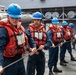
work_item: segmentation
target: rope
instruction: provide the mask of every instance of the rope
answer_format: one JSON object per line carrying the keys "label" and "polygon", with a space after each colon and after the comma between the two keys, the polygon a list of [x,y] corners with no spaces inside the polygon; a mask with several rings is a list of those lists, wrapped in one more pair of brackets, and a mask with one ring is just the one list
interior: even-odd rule
{"label": "rope", "polygon": [[[59,46],[61,45],[59,44],[57,44],[54,48],[58,47]],[[68,42],[72,42],[70,41],[66,41],[65,43],[64,41],[62,45]],[[51,45],[50,48],[53,48]]]}
{"label": "rope", "polygon": [[3,68],[5,69],[9,67],[18,62],[23,59],[23,57],[19,59],[6,66]]}
{"label": "rope", "polygon": [[[19,59],[6,66],[3,68],[6,69],[7,68],[20,61],[25,58],[23,57],[25,56],[22,57]],[[30,54],[30,56],[34,54],[32,51]],[[68,42],[64,42],[63,44],[69,42],[71,41],[66,41]],[[59,44],[55,46],[55,47],[59,46]],[[51,45],[50,48],[52,47]],[[38,48],[37,51],[39,50]]]}
{"label": "rope", "polygon": [[[36,53],[30,52],[29,55],[31,56]],[[38,47],[37,52],[39,49]]]}

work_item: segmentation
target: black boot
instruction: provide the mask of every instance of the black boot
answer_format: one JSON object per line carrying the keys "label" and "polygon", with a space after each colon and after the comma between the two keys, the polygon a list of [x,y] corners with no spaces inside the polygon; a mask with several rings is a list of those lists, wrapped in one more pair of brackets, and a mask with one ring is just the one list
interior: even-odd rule
{"label": "black boot", "polygon": [[76,61],[76,60],[71,53],[71,61]]}
{"label": "black boot", "polygon": [[49,68],[49,75],[54,75],[52,71],[52,68]]}
{"label": "black boot", "polygon": [[61,70],[60,70],[56,67],[58,66],[54,66],[53,72],[61,73],[63,71]]}
{"label": "black boot", "polygon": [[60,60],[60,65],[63,66],[67,66],[66,63],[65,63],[61,61]]}
{"label": "black boot", "polygon": [[52,71],[49,71],[49,75],[54,75]]}
{"label": "black boot", "polygon": [[69,63],[65,60],[63,60],[63,63]]}
{"label": "black boot", "polygon": [[71,57],[71,61],[76,61],[76,59],[73,57]]}
{"label": "black boot", "polygon": [[72,48],[75,49],[75,47]]}

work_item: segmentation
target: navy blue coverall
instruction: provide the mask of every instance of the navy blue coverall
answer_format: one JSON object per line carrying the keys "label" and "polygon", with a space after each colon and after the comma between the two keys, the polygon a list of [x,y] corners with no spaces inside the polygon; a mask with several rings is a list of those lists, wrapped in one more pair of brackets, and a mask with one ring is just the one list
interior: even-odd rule
{"label": "navy blue coverall", "polygon": [[[57,66],[58,58],[58,53],[59,49],[57,45],[60,43],[53,43],[52,39],[53,33],[50,29],[48,32],[47,30],[47,42],[51,42],[49,44],[49,50],[48,48],[49,52],[49,56],[48,65],[49,69],[52,69],[54,67],[52,66]],[[55,44],[56,47],[54,48],[51,47],[52,44]]]}
{"label": "navy blue coverall", "polygon": [[[45,53],[41,50],[37,52],[39,52],[38,56],[37,54],[33,54],[31,57],[29,54],[27,65],[27,75],[35,75],[35,70],[36,68],[37,74],[36,75],[44,75],[45,69]],[[48,44],[43,45],[45,46],[44,49],[47,49],[49,46],[49,41]],[[29,29],[26,31],[30,33],[30,30]],[[38,48],[38,47],[37,46],[37,48]]]}
{"label": "navy blue coverall", "polygon": [[[9,58],[3,56],[4,48],[4,47],[9,41],[8,33],[6,29],[3,27],[1,27],[0,30],[0,66],[4,66],[3,67],[21,58],[23,56],[20,54],[16,55],[15,57]],[[3,73],[0,75],[26,75],[25,70],[24,64],[22,59],[21,61],[20,61],[5,69]],[[28,41],[30,45],[30,46],[35,47],[37,46],[35,44],[34,41],[29,34],[30,33],[26,33],[28,37]]]}
{"label": "navy blue coverall", "polygon": [[[73,57],[72,54],[71,41],[70,40],[66,40],[66,41],[60,48],[60,62],[61,60],[63,62],[65,59],[64,60],[66,51],[67,49],[71,57]],[[63,30],[63,34],[64,36],[64,32]]]}

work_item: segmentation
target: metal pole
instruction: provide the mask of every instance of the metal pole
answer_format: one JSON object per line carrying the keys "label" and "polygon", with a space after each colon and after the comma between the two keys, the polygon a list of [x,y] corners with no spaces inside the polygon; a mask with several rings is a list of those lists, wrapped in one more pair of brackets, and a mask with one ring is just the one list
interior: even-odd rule
{"label": "metal pole", "polygon": [[62,7],[63,12],[62,15],[62,19],[64,22],[64,13],[65,15],[64,11],[64,7]]}

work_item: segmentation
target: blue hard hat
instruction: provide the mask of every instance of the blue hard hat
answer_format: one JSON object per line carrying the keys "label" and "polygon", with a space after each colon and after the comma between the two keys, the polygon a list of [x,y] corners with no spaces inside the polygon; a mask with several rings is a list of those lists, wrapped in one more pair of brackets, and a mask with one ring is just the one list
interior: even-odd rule
{"label": "blue hard hat", "polygon": [[59,22],[60,21],[56,18],[53,18],[52,20],[52,24],[58,24]]}
{"label": "blue hard hat", "polygon": [[62,26],[64,26],[68,25],[68,22],[67,21],[63,21],[62,24]]}
{"label": "blue hard hat", "polygon": [[7,15],[8,15],[13,18],[21,18],[21,7],[17,4],[12,3],[12,4],[9,5],[7,11]]}
{"label": "blue hard hat", "polygon": [[74,28],[74,24],[73,23],[69,23],[69,26],[73,28]]}
{"label": "blue hard hat", "polygon": [[42,14],[40,12],[37,12],[33,13],[33,19],[42,19]]}

